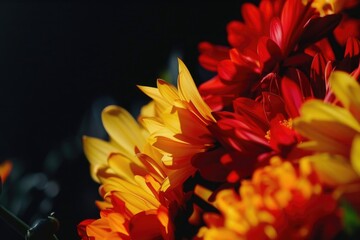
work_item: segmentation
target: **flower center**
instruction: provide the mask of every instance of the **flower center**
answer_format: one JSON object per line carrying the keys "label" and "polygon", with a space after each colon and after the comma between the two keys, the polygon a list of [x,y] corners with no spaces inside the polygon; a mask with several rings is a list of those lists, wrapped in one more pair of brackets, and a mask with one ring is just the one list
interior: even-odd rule
{"label": "flower center", "polygon": [[[292,129],[293,127],[293,123],[292,118],[288,118],[290,119],[285,119],[278,122],[278,124],[285,127],[289,129]],[[271,139],[271,126],[270,129],[266,132],[265,137],[269,142]]]}

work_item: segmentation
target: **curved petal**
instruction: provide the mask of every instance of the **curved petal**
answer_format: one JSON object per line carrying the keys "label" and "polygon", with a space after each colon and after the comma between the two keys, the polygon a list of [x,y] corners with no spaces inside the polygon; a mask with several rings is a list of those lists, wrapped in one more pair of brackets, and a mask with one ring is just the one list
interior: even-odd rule
{"label": "curved petal", "polygon": [[352,166],[357,174],[360,176],[360,157],[359,159],[360,153],[360,135],[356,135],[354,139],[352,145],[350,157],[351,162]]}
{"label": "curved petal", "polygon": [[120,107],[111,105],[105,108],[102,113],[102,120],[105,128],[110,137],[114,140],[125,155],[134,156],[134,152],[135,146],[142,149],[145,144],[145,138],[138,123],[135,120],[126,110]]}
{"label": "curved petal", "polygon": [[83,147],[86,158],[89,160],[91,167],[91,175],[93,179],[97,182],[100,182],[99,178],[96,176],[99,169],[102,168],[107,167],[107,160],[111,153],[116,153],[120,151],[113,145],[107,142],[100,139],[84,136],[83,139]]}
{"label": "curved petal", "polygon": [[130,159],[125,156],[121,154],[111,154],[111,155],[108,160],[108,164],[109,166],[120,178],[132,183],[135,183],[134,176],[138,174],[142,175],[146,175],[146,170],[143,168],[135,164],[133,159]]}
{"label": "curved petal", "polygon": [[159,91],[163,98],[161,99],[168,101],[169,104],[173,104],[174,101],[178,99],[179,99],[179,97],[177,89],[172,85],[163,80],[159,79],[157,81],[157,87]]}
{"label": "curved petal", "polygon": [[358,176],[349,163],[347,159],[341,156],[337,155],[331,155],[326,153],[322,154],[313,155],[308,157],[313,164],[320,177],[325,183],[336,186],[340,184],[344,184],[353,182],[354,180],[358,179]]}
{"label": "curved petal", "polygon": [[330,75],[329,79],[332,90],[336,96],[344,106],[346,108],[354,115],[356,119],[360,122],[360,86],[354,78],[353,78],[347,73],[339,71],[335,71]]}
{"label": "curved petal", "polygon": [[178,86],[179,93],[182,97],[184,101],[185,100],[192,103],[199,112],[201,116],[210,121],[215,121],[211,114],[211,110],[210,108],[204,101],[200,95],[194,82],[187,68],[183,62],[179,59],[178,60],[179,69]]}

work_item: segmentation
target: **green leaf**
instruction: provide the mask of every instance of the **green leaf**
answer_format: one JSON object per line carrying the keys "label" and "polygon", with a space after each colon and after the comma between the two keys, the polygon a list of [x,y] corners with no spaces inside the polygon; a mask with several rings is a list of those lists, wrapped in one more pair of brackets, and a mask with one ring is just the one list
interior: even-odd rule
{"label": "green leaf", "polygon": [[354,235],[359,233],[360,229],[360,217],[355,210],[348,202],[344,201],[341,204],[341,206],[343,210],[343,224],[345,228],[345,232],[350,236],[354,236]]}

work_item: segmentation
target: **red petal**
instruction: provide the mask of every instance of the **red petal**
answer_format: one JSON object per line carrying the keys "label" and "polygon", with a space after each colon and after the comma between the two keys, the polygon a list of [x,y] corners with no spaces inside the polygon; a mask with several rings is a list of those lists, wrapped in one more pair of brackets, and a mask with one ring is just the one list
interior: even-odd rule
{"label": "red petal", "polygon": [[345,51],[344,58],[351,58],[355,56],[359,56],[360,54],[360,41],[357,39],[353,37],[351,37],[347,39]]}
{"label": "red petal", "polygon": [[279,47],[281,50],[283,47],[283,32],[280,19],[276,17],[277,18],[273,18],[270,25],[270,39],[272,39]]}
{"label": "red petal", "polygon": [[213,45],[207,42],[201,42],[198,47],[201,54],[200,53],[199,60],[201,66],[210,71],[217,71],[217,66],[220,61],[224,59],[228,59],[229,57],[229,48],[227,47]]}
{"label": "red petal", "polygon": [[317,54],[313,59],[310,71],[310,81],[313,92],[315,97],[320,99],[324,99],[326,91],[325,78],[325,73],[326,61],[322,54]]}
{"label": "red petal", "polygon": [[86,227],[91,224],[91,223],[95,221],[95,219],[86,219],[79,223],[77,227],[77,231],[78,235],[83,239],[81,240],[91,240],[90,236],[89,238],[86,231]]}
{"label": "red petal", "polygon": [[298,116],[299,116],[299,110],[304,100],[304,99],[301,92],[299,87],[295,82],[291,80],[287,77],[283,77],[281,84],[282,93],[288,113],[289,113],[290,117],[294,118]]}
{"label": "red petal", "polygon": [[243,48],[247,46],[251,40],[248,36],[247,32],[249,32],[249,30],[247,26],[243,23],[238,21],[231,21],[227,26],[228,37],[228,41],[231,46],[237,48]]}
{"label": "red petal", "polygon": [[280,49],[276,43],[267,37],[263,37],[259,39],[257,48],[257,52],[259,55],[259,57],[263,72],[271,72],[274,68],[279,62],[282,58],[282,53]]}
{"label": "red petal", "polygon": [[236,113],[244,117],[245,121],[250,125],[260,128],[265,132],[268,128],[268,124],[264,111],[263,105],[260,103],[248,98],[244,98],[240,97],[233,101],[234,111]]}
{"label": "red petal", "polygon": [[169,233],[169,235],[166,234],[166,231],[163,225],[162,225],[158,219],[157,215],[157,211],[155,208],[154,210],[150,210],[141,212],[133,216],[130,223],[130,235],[131,239],[166,239],[166,240],[170,239],[174,239],[171,235],[174,233]]}
{"label": "red petal", "polygon": [[310,20],[303,30],[299,44],[299,49],[304,49],[311,44],[316,42],[323,38],[328,34],[331,33],[340,22],[341,20],[341,15],[339,14],[332,14],[334,15],[329,15],[322,17],[317,17],[310,19]]}
{"label": "red petal", "polygon": [[262,28],[261,15],[259,9],[254,5],[250,3],[244,3],[242,6],[241,12],[244,20],[246,24],[247,25],[254,29],[257,33],[262,33]]}
{"label": "red petal", "polygon": [[220,182],[225,181],[229,171],[225,166],[225,165],[227,165],[221,162],[222,156],[226,155],[227,151],[223,148],[217,148],[217,149],[210,151],[205,152],[194,155],[191,162],[194,167],[198,169],[202,177],[207,180],[216,182]]}
{"label": "red petal", "polygon": [[334,33],[334,35],[339,44],[343,46],[346,42],[349,37],[360,37],[360,19],[356,19],[350,18],[345,15],[344,16],[344,17],[337,28],[335,28]]}
{"label": "red petal", "polygon": [[229,81],[233,80],[236,77],[237,73],[237,66],[230,60],[224,60],[220,62],[218,66],[218,71],[219,77],[223,80]]}
{"label": "red petal", "polygon": [[284,102],[281,97],[272,93],[268,92],[264,92],[262,93],[263,99],[263,106],[268,122],[269,122],[279,113],[285,116],[287,116],[286,109],[285,111],[285,106]]}

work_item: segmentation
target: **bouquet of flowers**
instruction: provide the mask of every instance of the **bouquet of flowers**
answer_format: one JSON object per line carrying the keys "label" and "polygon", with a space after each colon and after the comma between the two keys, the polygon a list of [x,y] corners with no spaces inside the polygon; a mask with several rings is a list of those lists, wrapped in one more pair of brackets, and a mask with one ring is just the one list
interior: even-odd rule
{"label": "bouquet of flowers", "polygon": [[140,90],[153,100],[143,107],[136,120],[125,109],[118,106],[107,106],[102,113],[102,122],[109,136],[109,141],[87,136],[83,137],[84,151],[90,163],[91,177],[100,184],[99,192],[103,200],[95,202],[100,211],[100,219],[87,219],[78,224],[78,234],[83,239],[289,239],[320,239],[351,238],[360,232],[360,92],[360,60],[359,20],[348,14],[360,1],[282,0],[261,0],[259,4],[244,3],[241,10],[243,21],[232,21],[227,26],[229,46],[220,46],[206,42],[199,43],[200,63],[205,69],[215,72],[214,77],[197,86],[183,61],[179,59],[177,87],[159,78],[155,87],[139,86]]}

